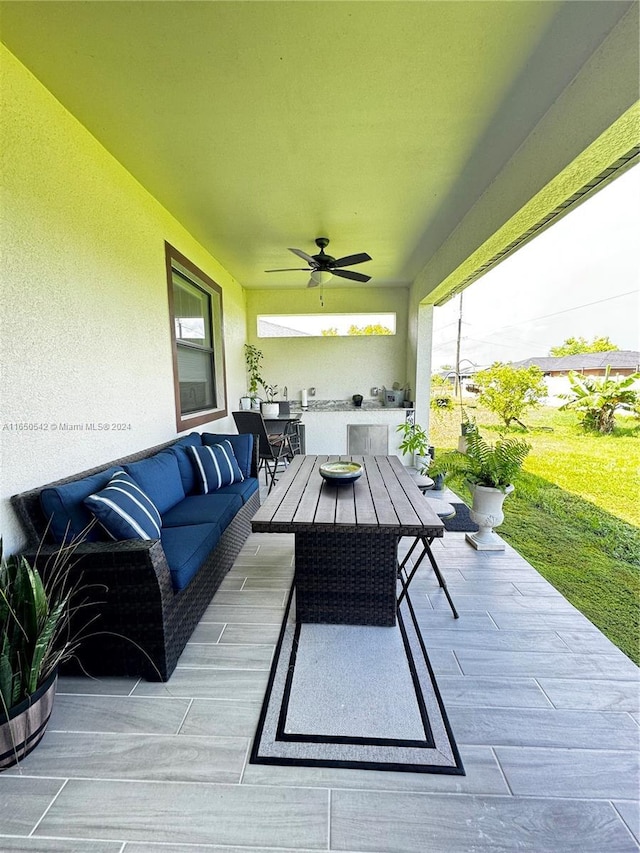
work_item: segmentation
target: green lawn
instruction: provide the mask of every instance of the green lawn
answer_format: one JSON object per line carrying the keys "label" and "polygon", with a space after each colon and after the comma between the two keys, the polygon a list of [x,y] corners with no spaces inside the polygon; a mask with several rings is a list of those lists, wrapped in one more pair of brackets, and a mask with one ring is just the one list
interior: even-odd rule
{"label": "green lawn", "polygon": [[[498,532],[636,663],[640,663],[640,430],[635,419],[620,419],[615,435],[601,436],[583,433],[572,413],[543,408],[533,411],[524,419],[530,430],[523,436],[533,446],[514,492],[504,504],[505,520]],[[459,432],[459,411],[432,413],[430,439],[438,452],[456,446]],[[496,438],[504,431],[496,417],[480,408],[465,407],[474,413],[480,431],[488,438]],[[450,486],[469,503],[471,497],[462,482],[451,480]],[[508,433],[524,435],[519,428]]]}

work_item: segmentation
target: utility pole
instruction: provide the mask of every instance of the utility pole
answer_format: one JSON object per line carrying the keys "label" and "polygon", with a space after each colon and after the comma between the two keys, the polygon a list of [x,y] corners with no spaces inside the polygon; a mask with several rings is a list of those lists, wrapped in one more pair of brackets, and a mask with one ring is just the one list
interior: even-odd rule
{"label": "utility pole", "polygon": [[461,405],[462,407],[462,393],[460,377],[460,359],[461,337],[462,328],[463,306],[463,292],[460,293],[457,339],[455,369],[455,392],[459,394]]}

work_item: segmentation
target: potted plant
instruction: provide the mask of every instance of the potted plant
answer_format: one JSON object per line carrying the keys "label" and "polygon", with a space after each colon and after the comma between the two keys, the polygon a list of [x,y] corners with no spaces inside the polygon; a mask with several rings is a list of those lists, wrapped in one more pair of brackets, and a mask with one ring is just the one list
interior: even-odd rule
{"label": "potted plant", "polygon": [[279,404],[275,400],[278,393],[278,385],[265,384],[263,381],[262,386],[265,392],[266,402],[262,402],[262,412],[265,417],[277,417],[279,413]]}
{"label": "potted plant", "polygon": [[38,743],[44,734],[53,705],[59,664],[71,657],[78,644],[78,638],[72,639],[70,624],[73,614],[78,608],[73,599],[77,590],[69,581],[68,565],[75,545],[61,546],[47,561],[43,579],[37,569],[21,556],[3,557],[0,539],[0,771],[10,767],[26,756]]}
{"label": "potted plant", "polygon": [[429,442],[427,433],[420,425],[408,420],[396,427],[396,432],[401,432],[403,437],[399,447],[403,454],[412,454],[413,467],[415,467],[421,475],[427,474],[431,460],[429,453]]}
{"label": "potted plant", "polygon": [[461,407],[461,434],[458,440],[458,451],[463,454],[466,453],[467,447],[467,436],[473,433],[477,433],[477,425],[474,417],[468,414],[465,409]]}
{"label": "potted plant", "polygon": [[[248,408],[260,409],[261,400],[258,396],[258,387],[264,384],[261,374],[261,362],[264,354],[252,344],[245,344],[245,361],[247,370],[248,384],[248,392],[247,396],[250,401]],[[246,397],[241,398],[241,405],[244,409],[246,404],[242,402]]]}
{"label": "potted plant", "polygon": [[476,429],[466,434],[467,450],[465,454],[458,451],[452,451],[442,454],[433,461],[429,472],[432,477],[439,474],[460,474],[465,476],[471,490],[473,499],[471,517],[480,528],[475,534],[466,533],[466,540],[479,550],[504,550],[504,544],[493,532],[493,528],[499,526],[504,520],[502,506],[505,499],[514,489],[513,482],[530,450],[530,445],[519,439],[500,438],[494,445],[486,441]]}

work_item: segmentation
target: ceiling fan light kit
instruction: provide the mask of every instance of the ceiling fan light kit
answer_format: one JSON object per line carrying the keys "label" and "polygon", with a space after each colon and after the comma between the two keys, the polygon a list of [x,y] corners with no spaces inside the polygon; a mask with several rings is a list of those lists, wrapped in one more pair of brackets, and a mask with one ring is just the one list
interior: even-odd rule
{"label": "ceiling fan light kit", "polygon": [[330,281],[333,277],[333,273],[327,270],[314,270],[311,272],[310,279],[311,279],[308,286],[312,286],[323,285]]}
{"label": "ceiling fan light kit", "polygon": [[[342,257],[337,259],[325,253],[324,249],[330,242],[327,237],[317,237],[315,242],[320,251],[314,255],[310,255],[302,250],[294,248],[288,250],[306,262],[311,272],[310,278],[307,286],[312,287],[323,285],[336,276],[364,283],[369,281],[371,277],[355,271],[343,269],[343,267],[355,265],[372,260],[366,252]],[[265,272],[308,271],[308,268],[286,268],[269,270]]]}

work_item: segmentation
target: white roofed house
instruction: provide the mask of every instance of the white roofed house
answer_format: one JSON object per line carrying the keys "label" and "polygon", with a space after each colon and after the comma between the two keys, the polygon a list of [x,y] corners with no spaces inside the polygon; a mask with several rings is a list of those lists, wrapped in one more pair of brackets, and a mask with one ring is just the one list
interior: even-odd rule
{"label": "white roofed house", "polygon": [[562,405],[565,401],[560,395],[570,392],[569,376],[571,372],[593,377],[604,377],[608,367],[612,378],[619,378],[631,375],[640,370],[640,352],[632,350],[611,350],[613,351],[585,353],[555,357],[551,356],[533,357],[514,363],[513,367],[524,367],[537,366],[543,371],[549,394],[546,401],[546,405],[557,406]]}

